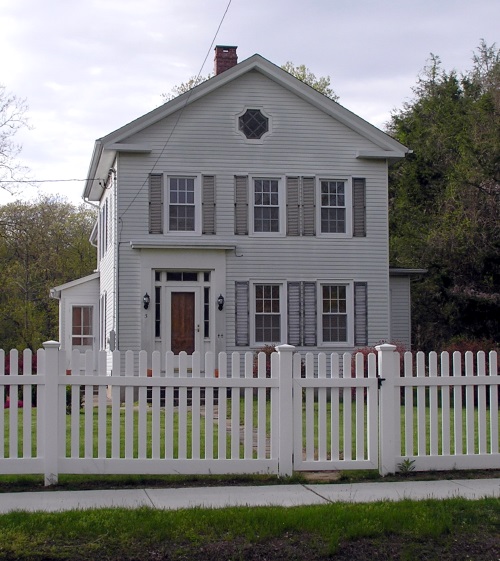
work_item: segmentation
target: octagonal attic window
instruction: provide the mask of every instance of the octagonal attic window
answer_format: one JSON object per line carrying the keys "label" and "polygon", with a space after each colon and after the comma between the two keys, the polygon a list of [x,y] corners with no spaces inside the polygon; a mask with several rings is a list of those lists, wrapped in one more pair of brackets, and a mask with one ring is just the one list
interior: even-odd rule
{"label": "octagonal attic window", "polygon": [[247,139],[254,140],[261,139],[264,134],[269,131],[269,119],[258,109],[247,109],[245,113],[239,117],[239,130],[245,135]]}

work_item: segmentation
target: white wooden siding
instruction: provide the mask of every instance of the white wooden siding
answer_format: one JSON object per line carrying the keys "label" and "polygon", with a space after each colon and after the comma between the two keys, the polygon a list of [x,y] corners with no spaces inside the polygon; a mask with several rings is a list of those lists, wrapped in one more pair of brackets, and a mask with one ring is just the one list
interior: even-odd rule
{"label": "white wooden siding", "polygon": [[[228,352],[234,350],[234,281],[251,279],[274,280],[279,262],[279,278],[289,280],[326,280],[345,279],[368,283],[369,300],[368,323],[369,344],[389,338],[388,239],[387,208],[387,164],[383,161],[355,159],[358,152],[378,149],[375,145],[254,70],[187,107],[177,124],[178,115],[173,115],[130,137],[126,142],[151,145],[153,149],[150,154],[121,154],[119,158],[118,193],[120,285],[120,349],[140,349],[141,251],[131,249],[129,242],[152,239],[183,240],[182,236],[148,235],[148,174],[175,170],[216,176],[216,214],[217,234],[210,239],[236,246],[236,251],[227,253],[227,271],[225,316],[227,324],[226,340]],[[269,236],[260,238],[234,235],[234,175],[288,176],[366,177],[367,237],[340,239]],[[236,117],[246,107],[262,107],[272,118],[272,131],[260,145],[248,143],[236,129]],[[198,238],[191,236],[188,243],[196,245]]]}
{"label": "white wooden siding", "polygon": [[410,277],[397,277],[391,276],[390,281],[390,299],[391,321],[391,342],[396,343],[400,343],[404,345],[406,349],[410,350],[411,342],[410,281]]}
{"label": "white wooden siding", "polygon": [[[98,264],[100,275],[100,279],[99,298],[106,293],[106,332],[103,338],[106,342],[106,348],[109,352],[108,338],[111,330],[117,331],[116,287],[117,249],[117,210],[116,185],[112,177],[111,178],[100,202],[101,207],[107,200],[108,208],[108,243],[106,251],[100,258]],[[108,353],[108,366],[111,367],[111,355]],[[117,169],[119,160],[115,160],[113,168]],[[102,324],[100,321],[100,328]]]}

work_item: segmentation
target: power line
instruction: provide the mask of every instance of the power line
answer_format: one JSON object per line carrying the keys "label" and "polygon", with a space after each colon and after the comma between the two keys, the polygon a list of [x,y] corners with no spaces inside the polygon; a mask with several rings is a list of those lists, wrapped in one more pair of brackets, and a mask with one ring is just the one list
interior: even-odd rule
{"label": "power line", "polygon": [[11,184],[22,183],[30,184],[37,183],[45,183],[68,182],[85,182],[91,180],[102,180],[102,178],[90,178],[78,179],[59,179],[29,180],[0,180],[0,183],[13,183]]}
{"label": "power line", "polygon": [[[189,91],[185,101],[178,113],[177,118],[159,154],[151,168],[150,174],[154,171],[159,161],[163,155],[180,120],[184,110],[188,103],[192,93],[192,89]],[[211,52],[214,43],[215,43],[217,36],[231,4],[232,0],[229,0],[223,15],[218,26],[196,78],[195,83],[196,83],[202,72],[205,64]],[[149,178],[146,178],[138,191],[123,212],[120,219],[125,215],[134,203],[137,198],[142,192],[146,186]]]}

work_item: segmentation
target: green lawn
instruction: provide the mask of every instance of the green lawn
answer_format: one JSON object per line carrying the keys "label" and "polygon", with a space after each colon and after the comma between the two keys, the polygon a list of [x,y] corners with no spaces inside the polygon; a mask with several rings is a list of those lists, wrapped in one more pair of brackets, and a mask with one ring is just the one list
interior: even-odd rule
{"label": "green lawn", "polygon": [[143,561],[152,559],[185,560],[265,559],[269,561],[288,559],[305,559],[309,561],[339,559],[354,561],[362,559],[438,559],[442,561],[473,559],[477,561],[498,559],[500,552],[500,501],[492,499],[473,501],[454,499],[443,501],[428,500],[415,502],[408,501],[365,504],[336,504],[288,508],[270,507],[249,508],[245,507],[214,510],[197,509],[174,511],[107,509],[58,513],[12,513],[0,516],[0,559],[60,560],[89,560],[94,559]]}
{"label": "green lawn", "polygon": [[[157,457],[164,458],[167,447],[165,435],[166,415],[164,407],[155,418],[150,406],[141,419],[136,406],[128,412],[122,407],[119,412],[120,437],[119,441],[120,457],[138,457],[141,452],[139,441],[139,424],[144,423],[146,434],[146,441],[142,450],[146,457],[152,457],[152,447],[153,433],[158,435]],[[107,406],[105,418],[99,418],[97,407],[88,414],[83,407],[76,417],[66,415],[66,454],[78,451],[79,457],[84,457],[86,448],[91,448],[94,457],[98,457],[98,430],[104,426],[106,437],[106,456],[111,457],[112,444],[111,437],[111,428],[113,421],[111,408]],[[179,458],[179,445],[184,446],[187,459],[195,455],[204,459],[206,442],[205,421],[202,416],[199,435],[199,449],[193,450],[191,434],[193,413],[189,407],[184,416],[180,416],[177,406],[170,418],[174,426],[170,439],[170,457]],[[325,401],[323,416],[327,424],[324,434],[327,450],[327,457],[331,458],[331,447],[333,427],[337,427],[339,451],[342,458],[344,447],[344,438],[349,436],[344,429],[344,405],[341,401],[333,411],[331,401]],[[316,401],[312,408],[314,448],[313,453],[317,457],[319,445],[319,407]],[[350,405],[351,429],[350,433],[352,458],[356,459],[356,405],[354,400]],[[419,425],[416,404],[413,408],[411,431],[413,442],[413,453],[418,454]],[[23,455],[23,428],[26,421],[24,409],[19,409],[17,419],[18,443],[18,454]],[[30,433],[32,455],[36,457],[37,409],[32,409]],[[10,457],[9,441],[10,425],[8,409],[4,411],[4,457]],[[442,428],[443,416],[440,406],[437,410],[437,437],[438,453],[442,452]],[[425,425],[426,453],[430,453],[430,409],[426,406],[425,415]],[[401,454],[406,456],[405,447],[405,410],[401,407]],[[212,429],[212,445],[216,458],[219,445],[218,423],[214,421]],[[463,408],[461,412],[462,434],[462,446],[465,454],[467,444],[466,427],[467,417]],[[242,426],[245,418],[245,398],[237,402],[239,410],[234,413]],[[225,458],[231,458],[231,434],[229,429],[224,429],[225,439]],[[134,440],[127,448],[125,444],[125,425],[133,428]],[[265,411],[266,435],[270,434],[271,411],[268,400]],[[475,425],[474,440],[476,453],[478,449],[478,412],[476,408],[473,415]],[[93,436],[92,442],[86,445],[84,441],[84,426],[92,426]],[[454,452],[454,412],[452,408],[449,431],[451,438],[451,452]],[[257,426],[257,400],[252,400],[251,409],[254,430]],[[229,423],[232,416],[231,401],[227,400],[225,420]],[[243,457],[243,436],[238,434],[240,457]],[[487,449],[490,450],[491,434],[489,426],[486,432]],[[78,439],[71,442],[70,436],[72,428],[79,434]],[[362,423],[365,432],[367,420],[367,410],[365,405]],[[305,420],[303,426],[303,436],[304,448],[306,441]],[[363,452],[366,456],[367,445],[366,436],[363,445]],[[181,444],[180,434],[186,434],[185,444]],[[500,423],[500,410],[497,414]]]}

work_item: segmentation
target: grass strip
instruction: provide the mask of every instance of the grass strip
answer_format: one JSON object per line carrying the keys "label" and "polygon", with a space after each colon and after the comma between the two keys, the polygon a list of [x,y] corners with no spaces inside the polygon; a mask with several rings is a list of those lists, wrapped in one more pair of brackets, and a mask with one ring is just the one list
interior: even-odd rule
{"label": "grass strip", "polygon": [[[306,553],[309,559],[324,559],[349,549],[352,560],[357,558],[351,546],[362,543],[365,554],[369,545],[396,543],[408,553],[433,543],[440,552],[440,559],[459,559],[463,557],[448,557],[442,551],[457,555],[456,546],[472,536],[482,536],[482,547],[487,548],[488,554],[500,552],[500,501],[491,498],[475,501],[451,499],[443,501],[430,500],[420,501],[383,502],[367,504],[337,504],[288,508],[274,507],[247,508],[243,507],[216,510],[198,509],[167,511],[147,509],[105,509],[56,513],[31,513],[15,512],[0,516],[0,559],[63,560],[120,559],[141,561],[147,559],[255,559],[251,556],[261,550],[268,552],[266,559],[299,558]],[[283,556],[288,549],[291,556]]]}

